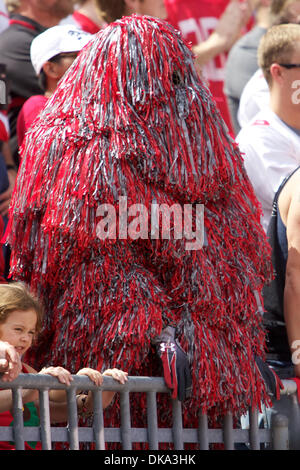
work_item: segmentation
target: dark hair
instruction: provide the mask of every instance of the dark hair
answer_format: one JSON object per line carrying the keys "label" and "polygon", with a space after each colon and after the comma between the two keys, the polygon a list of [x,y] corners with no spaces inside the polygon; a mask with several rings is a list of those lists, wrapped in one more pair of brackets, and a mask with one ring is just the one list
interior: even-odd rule
{"label": "dark hair", "polygon": [[125,1],[123,0],[95,0],[96,5],[100,15],[105,21],[109,23],[121,18],[124,14],[125,10]]}
{"label": "dark hair", "polygon": [[38,82],[39,86],[43,92],[45,92],[47,88],[47,78],[45,74],[43,69],[42,69],[38,77]]}
{"label": "dark hair", "polygon": [[[42,68],[38,77],[38,83],[41,89],[45,92],[47,89],[47,78],[43,68]],[[53,58],[48,59],[48,62],[58,63],[61,58],[61,54],[58,54],[52,57]]]}

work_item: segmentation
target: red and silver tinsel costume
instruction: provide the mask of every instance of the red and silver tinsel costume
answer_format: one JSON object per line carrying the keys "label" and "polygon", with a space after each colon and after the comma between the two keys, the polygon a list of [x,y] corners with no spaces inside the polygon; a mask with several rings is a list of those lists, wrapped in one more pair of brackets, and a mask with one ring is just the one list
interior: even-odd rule
{"label": "red and silver tinsel costume", "polygon": [[[176,324],[179,338],[190,359],[193,379],[193,395],[186,403],[186,417],[194,416],[200,407],[214,417],[230,410],[236,415],[243,413],[250,404],[255,405],[267,400],[265,387],[254,365],[254,354],[264,355],[264,334],[255,294],[260,294],[264,281],[270,277],[269,250],[260,221],[260,210],[245,171],[239,150],[227,133],[215,103],[196,73],[192,53],[179,34],[168,24],[152,18],[132,16],[115,22],[97,34],[76,60],[25,140],[21,155],[22,159],[11,208],[11,230],[8,240],[12,248],[12,276],[29,284],[44,301],[46,319],[41,342],[30,356],[36,363],[60,364],[74,371],[83,366],[124,368],[131,375],[162,375],[152,341],[167,323]],[[186,239],[128,239],[101,240],[97,234],[97,208],[102,204],[111,204],[118,210],[120,196],[127,197],[128,205],[140,203],[150,209],[150,204],[204,204],[205,243],[202,249],[186,250]],[[136,420],[141,413],[136,405]]]}

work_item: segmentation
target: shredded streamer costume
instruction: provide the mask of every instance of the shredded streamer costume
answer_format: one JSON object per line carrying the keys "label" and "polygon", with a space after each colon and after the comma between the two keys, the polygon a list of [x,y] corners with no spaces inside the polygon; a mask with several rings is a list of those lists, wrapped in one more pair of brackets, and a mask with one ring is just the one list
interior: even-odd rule
{"label": "shredded streamer costume", "polygon": [[[116,367],[129,371],[129,375],[161,376],[161,368],[152,343],[166,325],[176,325],[176,334],[190,361],[193,381],[193,394],[185,403],[185,420],[191,425],[200,408],[213,419],[230,411],[238,417],[250,406],[270,401],[254,362],[254,355],[264,356],[265,337],[257,301],[265,281],[271,279],[270,252],[260,221],[261,212],[246,174],[238,148],[231,139],[207,88],[203,85],[194,67],[193,54],[178,32],[166,23],[152,18],[132,15],[107,26],[84,48],[26,137],[21,152],[21,164],[10,211],[11,225],[8,240],[12,249],[11,272],[14,279],[26,282],[43,300],[47,312],[41,341],[28,358],[35,366],[58,363],[72,370],[87,366],[103,368]],[[201,249],[187,250],[185,237],[129,238],[100,239],[97,229],[100,220],[98,208],[103,204],[112,205],[118,214],[120,196],[127,198],[127,205],[141,204],[149,210],[152,204],[204,205],[204,244]],[[136,401],[133,419],[139,422],[143,419]],[[161,396],[161,402],[167,417],[168,402]]]}

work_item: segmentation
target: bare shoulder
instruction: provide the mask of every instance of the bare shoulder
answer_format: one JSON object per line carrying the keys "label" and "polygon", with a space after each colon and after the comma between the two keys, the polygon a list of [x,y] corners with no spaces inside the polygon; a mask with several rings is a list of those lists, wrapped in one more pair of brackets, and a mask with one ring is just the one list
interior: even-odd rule
{"label": "bare shoulder", "polygon": [[[287,231],[287,238],[289,247],[293,246],[300,250],[300,172],[298,169],[290,179],[286,185],[282,194],[282,199],[280,195],[279,207],[283,220],[286,225]],[[282,209],[284,212],[282,213]]]}
{"label": "bare shoulder", "polygon": [[298,212],[299,208],[300,202],[300,167],[292,176],[288,182],[287,185],[287,193],[291,203],[296,204],[296,208]]}
{"label": "bare shoulder", "polygon": [[286,226],[288,223],[288,219],[292,214],[294,218],[299,210],[300,212],[300,167],[290,178],[285,185],[282,190],[279,197],[278,202],[278,206],[282,220]]}

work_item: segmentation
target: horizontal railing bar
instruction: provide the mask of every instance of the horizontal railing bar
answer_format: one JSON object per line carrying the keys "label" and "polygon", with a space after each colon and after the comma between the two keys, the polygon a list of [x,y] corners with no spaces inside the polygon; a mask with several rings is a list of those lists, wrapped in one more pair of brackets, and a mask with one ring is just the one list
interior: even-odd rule
{"label": "horizontal railing bar", "polygon": [[2,426],[4,427],[0,427],[0,441],[13,441],[14,437],[13,435],[13,431],[12,427]]}
{"label": "horizontal railing bar", "polygon": [[[68,440],[68,432],[66,428],[58,427],[51,427],[51,438],[52,442],[64,442]],[[104,436],[106,442],[121,442],[121,434],[119,428],[104,428]],[[147,442],[147,428],[131,428],[131,438],[132,442]],[[93,428],[89,427],[79,427],[78,430],[79,440],[82,442],[94,442]],[[35,441],[40,440],[40,427],[26,427],[24,430],[24,436],[26,441]],[[223,443],[223,433],[221,429],[208,429],[208,439],[209,443]],[[183,441],[186,443],[198,443],[198,436],[197,429],[183,429]],[[234,429],[234,442],[249,443],[249,430],[238,429]],[[159,428],[157,433],[159,442],[172,442],[172,428]],[[13,433],[11,427],[2,427],[0,430],[0,440],[13,440]],[[265,429],[259,429],[259,441],[264,443],[271,442],[271,430]]]}
{"label": "horizontal railing bar", "polygon": [[[129,392],[136,393],[158,392],[170,393],[162,377],[140,377],[130,376],[124,386],[112,378],[105,376],[101,387],[97,387],[87,376],[81,376],[73,375],[73,380],[70,386],[61,383],[54,377],[44,374],[20,374],[15,381],[9,383],[0,381],[0,389],[12,389],[15,394],[20,388],[29,389],[39,389],[42,393],[50,389],[67,390],[69,396],[78,390],[91,390],[95,393],[105,389],[125,394]],[[50,430],[51,442],[69,442],[70,435],[68,427],[58,426],[60,427],[51,426]],[[95,433],[92,426],[78,427],[74,420],[74,425],[78,431],[78,442],[95,442]],[[147,428],[130,428],[130,443],[147,443],[149,438]],[[22,441],[41,441],[41,426],[37,427],[22,427]],[[183,443],[190,443],[199,444],[199,428],[184,428],[180,434]],[[251,442],[249,429],[232,429],[231,443],[243,443],[247,444]],[[123,442],[121,428],[114,428],[106,427],[104,431],[104,442]],[[156,436],[158,443],[168,443],[173,442],[174,435],[171,428],[161,428],[157,427]],[[207,443],[224,443],[224,429],[207,429]],[[268,429],[257,429],[256,448],[259,443],[272,443],[272,431]],[[282,395],[296,395],[297,391],[296,383],[291,380],[283,380],[284,389],[280,391]],[[0,427],[0,441],[14,441],[14,429],[10,427]],[[74,441],[74,446],[78,447],[78,443]]]}
{"label": "horizontal railing bar", "polygon": [[[73,381],[69,387],[74,387],[79,389],[94,390],[102,390],[121,391],[146,392],[150,391],[163,392],[169,392],[169,390],[166,386],[163,378],[157,377],[142,377],[130,376],[125,384],[121,384],[112,378],[107,376],[103,376],[103,384],[99,388],[86,376],[72,375]],[[67,389],[68,387],[58,381],[55,377],[45,374],[21,374],[12,382],[2,382],[0,376],[0,389],[14,389],[19,387],[31,389],[38,388],[42,390],[50,388],[55,389]],[[297,392],[297,384],[292,380],[283,380],[282,382],[284,387],[281,391],[281,395],[292,394]]]}
{"label": "horizontal railing bar", "polygon": [[69,386],[67,386],[59,382],[55,377],[45,374],[21,374],[12,382],[4,382],[0,380],[0,389],[14,389],[20,387],[29,389],[33,389],[37,388],[42,390],[51,388],[59,390],[63,389],[74,388],[88,390],[107,390],[125,392],[132,391],[140,393],[150,391],[165,392],[169,392],[169,390],[166,386],[163,378],[155,377],[140,377],[130,376],[125,384],[121,384],[112,378],[107,376],[103,377],[103,383],[100,388],[94,384],[87,376],[72,375],[73,380]]}

